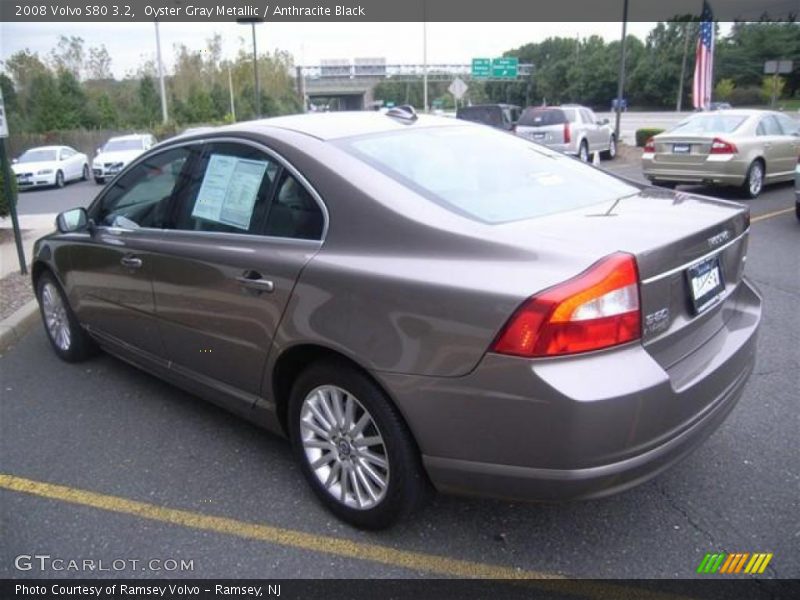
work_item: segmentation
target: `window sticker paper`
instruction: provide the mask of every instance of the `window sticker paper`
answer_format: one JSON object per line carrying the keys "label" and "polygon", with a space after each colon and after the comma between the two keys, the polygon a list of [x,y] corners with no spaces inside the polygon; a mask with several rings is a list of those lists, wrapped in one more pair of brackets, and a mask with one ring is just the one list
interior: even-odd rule
{"label": "window sticker paper", "polygon": [[211,154],[205,174],[192,213],[193,217],[228,225],[245,231],[249,229],[258,193],[269,162],[244,159],[227,155]]}

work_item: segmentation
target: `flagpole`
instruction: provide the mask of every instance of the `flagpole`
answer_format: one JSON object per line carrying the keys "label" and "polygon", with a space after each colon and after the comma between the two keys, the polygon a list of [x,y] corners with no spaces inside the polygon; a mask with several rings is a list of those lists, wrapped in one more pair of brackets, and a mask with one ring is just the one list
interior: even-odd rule
{"label": "flagpole", "polygon": [[619,143],[620,137],[620,130],[621,108],[624,85],[626,50],[626,36],[628,8],[628,0],[624,0],[623,13],[622,35],[621,42],[621,54],[619,67],[616,108],[615,123],[615,138]]}
{"label": "flagpole", "polygon": [[684,82],[685,78],[686,62],[688,52],[689,32],[689,22],[687,22],[684,27],[684,44],[682,62],[676,106],[676,112],[681,112],[682,106],[682,99]]}

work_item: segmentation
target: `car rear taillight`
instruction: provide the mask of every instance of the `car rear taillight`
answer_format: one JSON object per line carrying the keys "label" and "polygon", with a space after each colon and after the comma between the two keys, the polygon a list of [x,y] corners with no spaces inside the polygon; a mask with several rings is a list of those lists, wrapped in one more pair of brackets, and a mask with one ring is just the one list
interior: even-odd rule
{"label": "car rear taillight", "polygon": [[738,150],[735,144],[726,141],[719,138],[714,138],[711,145],[710,154],[734,154],[738,152]]}
{"label": "car rear taillight", "polygon": [[651,137],[647,139],[647,140],[644,147],[644,152],[647,153],[655,153],[655,144],[654,139],[655,138]]}
{"label": "car rear taillight", "polygon": [[632,341],[641,338],[641,319],[638,269],[633,255],[619,252],[605,257],[577,276],[530,298],[515,312],[498,335],[491,348],[496,353],[528,357],[545,357],[578,353],[602,349]]}
{"label": "car rear taillight", "polygon": [[570,126],[569,122],[565,122],[564,125],[563,134],[564,142],[565,144],[570,143],[571,139],[571,135]]}

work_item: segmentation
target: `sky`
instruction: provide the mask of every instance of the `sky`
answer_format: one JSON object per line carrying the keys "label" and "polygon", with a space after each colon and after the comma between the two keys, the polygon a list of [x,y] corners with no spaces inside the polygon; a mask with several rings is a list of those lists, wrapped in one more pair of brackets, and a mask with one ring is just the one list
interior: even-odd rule
{"label": "sky", "polygon": [[[322,59],[343,59],[385,57],[388,64],[421,64],[423,60],[423,23],[327,23],[263,23],[256,28],[259,53],[278,49],[290,52],[294,56],[295,64],[316,65]],[[566,23],[427,23],[427,52],[429,64],[469,64],[473,57],[497,57],[507,50],[553,36],[585,37],[596,34],[608,41],[619,39],[621,32],[621,22],[600,22],[590,23],[570,22]],[[0,23],[0,60],[4,60],[17,51],[27,48],[44,58],[57,43],[60,35],[83,37],[86,47],[105,45],[112,58],[112,70],[117,79],[135,71],[142,62],[155,58],[155,35],[153,23]],[[173,45],[182,43],[191,49],[203,49],[206,40],[216,32],[223,37],[223,57],[233,57],[242,45],[249,54],[252,50],[250,27],[233,23],[212,22],[208,23],[161,23],[160,28],[163,60],[168,73],[173,65]],[[628,32],[644,40],[653,23],[628,23]]]}

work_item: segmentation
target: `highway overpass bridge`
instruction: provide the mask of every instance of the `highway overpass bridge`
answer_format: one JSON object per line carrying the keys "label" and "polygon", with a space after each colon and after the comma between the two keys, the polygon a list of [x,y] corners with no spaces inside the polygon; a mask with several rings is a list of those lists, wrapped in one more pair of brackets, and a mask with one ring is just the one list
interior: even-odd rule
{"label": "highway overpass bridge", "polygon": [[[468,83],[472,80],[471,65],[458,64],[400,65],[387,65],[377,61],[367,64],[356,59],[353,65],[346,61],[325,61],[320,65],[296,67],[295,75],[298,94],[305,98],[307,102],[330,104],[333,110],[361,110],[375,106],[374,89],[379,83],[387,81],[417,83],[422,81],[426,70],[429,82],[453,81],[457,76]],[[510,81],[528,79],[533,66],[520,63],[517,78],[481,78],[480,81]]]}

